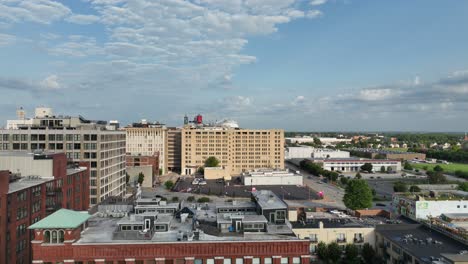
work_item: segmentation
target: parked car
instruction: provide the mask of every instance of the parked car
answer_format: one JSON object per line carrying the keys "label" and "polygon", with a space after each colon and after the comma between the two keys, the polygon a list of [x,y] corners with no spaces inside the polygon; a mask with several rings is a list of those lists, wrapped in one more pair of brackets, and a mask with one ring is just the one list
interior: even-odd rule
{"label": "parked car", "polygon": [[198,185],[206,185],[207,184],[206,180],[200,180],[198,183]]}
{"label": "parked car", "polygon": [[192,182],[192,185],[195,185],[199,184],[200,180],[199,178],[195,178]]}
{"label": "parked car", "polygon": [[218,179],[217,178],[216,183],[224,183],[224,179],[222,178]]}

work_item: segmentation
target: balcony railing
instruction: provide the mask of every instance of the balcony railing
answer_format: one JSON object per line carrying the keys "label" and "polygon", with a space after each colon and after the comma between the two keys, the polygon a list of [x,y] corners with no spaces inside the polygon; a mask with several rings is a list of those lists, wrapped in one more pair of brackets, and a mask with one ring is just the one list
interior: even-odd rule
{"label": "balcony railing", "polygon": [[358,238],[354,238],[354,243],[363,243],[364,242],[364,238],[360,237],[356,237]]}

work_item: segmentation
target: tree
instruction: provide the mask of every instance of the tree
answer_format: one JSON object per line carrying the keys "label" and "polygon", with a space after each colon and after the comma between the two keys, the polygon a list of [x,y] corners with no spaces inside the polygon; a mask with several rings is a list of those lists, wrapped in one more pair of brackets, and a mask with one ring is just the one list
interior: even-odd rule
{"label": "tree", "polygon": [[373,158],[378,159],[386,159],[386,156],[382,154],[378,154]]}
{"label": "tree", "polygon": [[418,186],[414,185],[412,185],[411,187],[410,185],[409,191],[412,192],[420,192],[421,190]]}
{"label": "tree", "polygon": [[202,166],[203,167],[199,167],[197,171],[199,174],[204,175],[204,167]]}
{"label": "tree", "polygon": [[141,171],[138,175],[138,179],[137,182],[141,185],[143,182],[145,177],[143,173]]}
{"label": "tree", "polygon": [[174,182],[170,180],[169,180],[164,183],[164,184],[166,188],[166,189],[171,190],[174,186]]}
{"label": "tree", "polygon": [[388,166],[390,167],[387,167],[386,171],[388,172],[386,173],[392,173],[393,170],[392,167]]}
{"label": "tree", "polygon": [[337,178],[338,180],[339,174],[336,172],[331,172],[330,175],[330,179],[332,182],[336,182]]}
{"label": "tree", "polygon": [[362,175],[358,172],[355,176],[356,179],[361,179],[362,177]]}
{"label": "tree", "polygon": [[210,198],[206,197],[202,197],[198,199],[197,202],[200,203],[206,203],[210,202]]}
{"label": "tree", "polygon": [[407,160],[404,164],[404,169],[407,170],[413,170],[413,168],[409,162]]}
{"label": "tree", "polygon": [[220,163],[218,159],[216,157],[212,156],[211,156],[207,158],[204,165],[206,166],[204,167],[218,167],[219,163]]}
{"label": "tree", "polygon": [[463,182],[458,184],[458,189],[466,192],[467,190],[468,192],[468,182]]}
{"label": "tree", "polygon": [[393,188],[394,192],[406,192],[408,191],[408,187],[407,187],[406,183],[405,183],[401,181],[397,181],[396,183],[395,181]]}
{"label": "tree", "polygon": [[317,257],[318,255],[319,259],[326,261],[328,258],[328,248],[326,244],[323,241],[318,243],[316,253],[317,251]]}
{"label": "tree", "polygon": [[443,168],[439,165],[437,165],[432,169],[436,172],[440,172],[444,171]]}
{"label": "tree", "polygon": [[345,257],[347,262],[345,263],[356,263],[358,259],[359,253],[358,247],[354,244],[347,244],[345,248]]}
{"label": "tree", "polygon": [[353,210],[363,209],[371,207],[373,198],[372,192],[368,185],[366,181],[361,179],[354,179],[349,181],[345,190],[345,194],[343,198],[343,201],[346,206],[347,207]]}
{"label": "tree", "polygon": [[365,243],[363,246],[361,253],[361,255],[363,259],[366,264],[371,264],[375,261],[374,260],[376,254],[374,249],[369,243]]}
{"label": "tree", "polygon": [[381,173],[385,173],[386,171],[384,166],[381,166],[380,171]]}
{"label": "tree", "polygon": [[190,202],[191,202],[195,201],[195,197],[193,196],[189,196],[188,198],[187,196],[187,201]]}
{"label": "tree", "polygon": [[315,137],[313,138],[314,144],[318,146],[318,145],[322,145],[322,143],[319,138]]}
{"label": "tree", "polygon": [[363,163],[365,164],[361,166],[361,170],[369,172],[369,173],[372,172],[373,167],[371,163]]}
{"label": "tree", "polygon": [[344,177],[342,177],[341,176],[340,181],[342,185],[346,185],[348,182],[348,178]]}
{"label": "tree", "polygon": [[340,247],[336,242],[333,242],[329,244],[327,248],[328,248],[328,258],[331,262],[332,263],[337,263],[339,259],[340,260],[342,253],[342,251]]}
{"label": "tree", "polygon": [[447,180],[445,176],[444,176],[442,172],[433,172],[429,171],[427,172],[428,176],[428,180],[430,184],[442,184],[447,182]]}

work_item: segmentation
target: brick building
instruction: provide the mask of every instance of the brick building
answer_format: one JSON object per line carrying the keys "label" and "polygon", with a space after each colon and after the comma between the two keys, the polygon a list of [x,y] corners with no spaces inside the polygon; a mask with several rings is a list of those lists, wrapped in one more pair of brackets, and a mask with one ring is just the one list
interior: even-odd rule
{"label": "brick building", "polygon": [[139,198],[132,206],[101,205],[98,213],[92,216],[87,214],[63,209],[29,227],[34,231],[33,250],[33,263],[87,263],[190,264],[305,264],[310,262],[309,241],[296,238],[286,217],[287,206],[279,197],[268,191],[259,191],[252,194],[252,201],[236,201],[228,203],[207,203],[202,210],[193,210],[197,204],[181,203],[169,203],[157,198]]}
{"label": "brick building", "polygon": [[134,182],[138,179],[138,175],[141,171],[145,176],[143,187],[153,187],[154,184],[158,182],[158,176],[160,171],[159,166],[159,162],[160,158],[158,152],[157,152],[150,156],[136,155],[126,155],[126,167],[127,173],[130,178],[130,182]]}
{"label": "brick building", "polygon": [[66,155],[62,153],[50,154],[36,154],[15,152],[11,153],[2,152],[0,158],[0,263],[31,263],[31,250],[30,245],[31,235],[27,227],[61,208],[68,208],[76,210],[87,210],[89,206],[89,170],[86,164],[74,165],[67,165]]}

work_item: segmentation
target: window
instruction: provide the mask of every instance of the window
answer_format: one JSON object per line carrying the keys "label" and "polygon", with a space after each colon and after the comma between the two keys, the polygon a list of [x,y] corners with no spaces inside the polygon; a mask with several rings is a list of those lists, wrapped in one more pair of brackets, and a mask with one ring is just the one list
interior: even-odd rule
{"label": "window", "polygon": [[58,233],[58,243],[63,243],[64,241],[64,231],[60,230]]}
{"label": "window", "polygon": [[252,264],[260,264],[260,258],[254,258],[253,257]]}
{"label": "window", "polygon": [[215,264],[214,259],[207,259],[206,262],[206,264],[214,264],[214,262]]}
{"label": "window", "polygon": [[292,263],[295,264],[300,264],[300,258],[298,257],[293,257],[292,259]]}
{"label": "window", "polygon": [[281,262],[279,263],[284,264],[288,264],[288,259],[286,256],[285,258],[281,258]]}
{"label": "window", "polygon": [[46,243],[50,243],[50,237],[51,239],[50,235],[50,231],[44,231],[44,242]]}
{"label": "window", "polygon": [[228,259],[224,259],[223,262],[223,264],[231,264],[231,260],[229,257]]}
{"label": "window", "polygon": [[203,260],[201,259],[195,259],[194,262],[194,264],[203,264]]}
{"label": "window", "polygon": [[57,243],[58,239],[57,241],[57,231],[52,231],[51,234],[51,243]]}
{"label": "window", "polygon": [[272,264],[272,258],[264,258],[264,264]]}
{"label": "window", "polygon": [[243,258],[236,258],[236,260],[235,264],[243,264]]}

